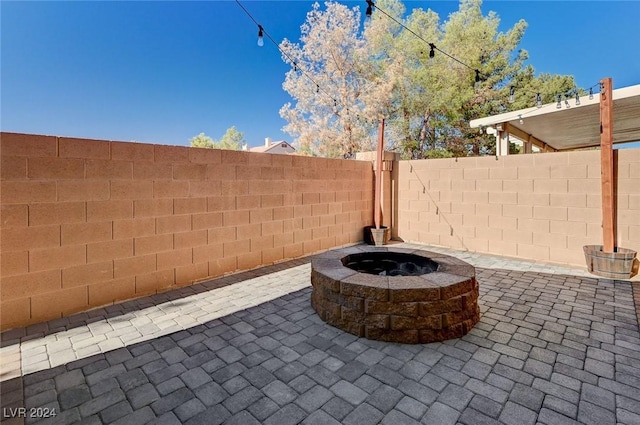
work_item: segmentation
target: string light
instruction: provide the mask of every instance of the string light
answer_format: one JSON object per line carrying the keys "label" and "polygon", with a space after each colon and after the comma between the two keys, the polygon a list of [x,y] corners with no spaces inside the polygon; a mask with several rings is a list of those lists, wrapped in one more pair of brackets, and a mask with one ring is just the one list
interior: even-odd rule
{"label": "string light", "polygon": [[[366,0],[368,6],[366,12],[367,17],[371,16],[373,8],[380,12],[393,21],[422,41],[430,46],[430,53],[429,55],[432,59],[435,55],[435,50],[439,51],[439,52],[458,63],[471,70],[475,72],[476,76],[476,82],[475,86],[479,86],[480,80],[480,71],[465,63],[448,53],[438,48],[434,44],[427,41],[413,30],[409,28],[375,4],[372,0]],[[487,76],[482,75],[483,78],[487,78]]]}
{"label": "string light", "polygon": [[518,115],[519,121],[520,124],[524,124],[524,121],[521,114]]}
{"label": "string light", "polygon": [[514,102],[515,98],[515,88],[516,87],[512,86],[510,88],[510,95],[509,100],[512,104]]}
{"label": "string light", "polygon": [[[293,58],[286,53],[264,28],[251,14],[242,4],[239,0],[235,0],[238,5],[245,13],[257,26],[259,31],[258,34],[258,46],[262,47],[264,44],[264,38],[265,36],[277,47],[280,52],[293,66],[294,71],[296,72],[299,70],[310,82],[316,86],[316,93],[320,93],[321,89],[320,85],[307,73],[301,68],[298,68],[297,63]],[[334,100],[334,104],[337,108],[337,100],[335,99],[328,93],[322,88],[322,92],[328,97],[330,97]]]}
{"label": "string light", "polygon": [[369,19],[371,18],[373,9],[375,6],[375,5],[372,0],[367,0],[367,8],[365,14],[366,18]]}
{"label": "string light", "polygon": [[264,45],[264,40],[263,36],[264,34],[264,30],[262,26],[260,25],[258,25],[259,29],[258,36],[257,44],[259,47],[263,47]]}
{"label": "string light", "polygon": [[[566,108],[570,108],[569,98],[575,98],[575,106],[581,106],[580,91],[576,90],[571,90],[568,92],[563,94],[559,94],[555,95],[557,100],[556,106],[557,110],[562,108],[562,97],[564,96],[565,99],[564,102]],[[541,93],[536,91],[535,95],[535,99],[536,107],[540,108],[543,106]],[[589,99],[592,100],[593,98],[593,88],[600,84],[599,82],[595,84],[588,88],[589,95]],[[510,85],[510,100],[511,102],[511,97],[514,93],[514,87]],[[534,94],[534,92],[525,89],[525,91],[529,91]]]}

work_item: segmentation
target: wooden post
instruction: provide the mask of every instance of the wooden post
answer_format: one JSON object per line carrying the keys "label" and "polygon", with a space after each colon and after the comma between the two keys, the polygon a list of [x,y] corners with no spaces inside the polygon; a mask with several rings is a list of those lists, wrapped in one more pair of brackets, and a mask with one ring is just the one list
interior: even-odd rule
{"label": "wooden post", "polygon": [[382,186],[382,167],[384,143],[384,119],[382,119],[379,125],[378,133],[378,140],[376,164],[375,185],[374,204],[374,222],[376,229],[380,229],[381,223],[381,206],[382,198],[381,194]]}
{"label": "wooden post", "polygon": [[498,132],[499,136],[499,148],[497,152],[497,156],[505,156],[509,154],[509,133],[510,129],[507,123],[502,123],[502,130]]}
{"label": "wooden post", "polygon": [[601,79],[600,110],[601,134],[600,140],[601,148],[601,180],[603,231],[603,252],[614,252],[616,244],[615,211],[614,174],[613,135],[613,113],[612,82],[611,78]]}

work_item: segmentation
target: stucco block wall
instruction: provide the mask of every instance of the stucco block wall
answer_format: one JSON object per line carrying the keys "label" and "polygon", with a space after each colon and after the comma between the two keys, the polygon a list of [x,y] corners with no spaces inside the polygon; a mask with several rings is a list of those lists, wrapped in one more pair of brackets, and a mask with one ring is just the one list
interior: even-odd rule
{"label": "stucco block wall", "polygon": [[337,160],[292,156],[8,133],[1,133],[0,317],[2,329],[35,323],[122,300],[150,294],[239,270],[248,269],[362,240],[362,227],[371,224],[373,212],[373,170],[370,162]]}
{"label": "stucco block wall", "polygon": [[[398,236],[402,239],[453,248],[542,261],[585,266],[582,246],[590,244],[602,244],[601,210],[600,151],[580,151],[575,152],[469,158],[400,161],[398,173],[397,218]],[[640,251],[640,149],[617,150],[617,236],[618,246]]]}

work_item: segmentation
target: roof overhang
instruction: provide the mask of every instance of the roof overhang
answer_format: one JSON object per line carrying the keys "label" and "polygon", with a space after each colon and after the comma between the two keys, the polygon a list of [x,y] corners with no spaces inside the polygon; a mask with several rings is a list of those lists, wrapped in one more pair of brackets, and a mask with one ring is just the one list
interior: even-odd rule
{"label": "roof overhang", "polygon": [[[596,93],[591,100],[588,95],[580,97],[580,104],[576,105],[575,99],[567,99],[568,108],[563,98],[561,108],[557,108],[557,103],[546,104],[539,107],[533,107],[473,120],[469,123],[472,128],[485,127],[502,128],[520,139],[544,147],[549,147],[555,150],[568,150],[600,146],[600,94]],[[640,141],[640,85],[612,90],[613,106],[613,144]]]}

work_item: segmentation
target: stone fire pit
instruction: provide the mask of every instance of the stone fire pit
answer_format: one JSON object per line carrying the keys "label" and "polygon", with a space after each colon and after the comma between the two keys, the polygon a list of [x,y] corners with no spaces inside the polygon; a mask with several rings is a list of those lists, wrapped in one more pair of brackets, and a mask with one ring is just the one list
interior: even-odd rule
{"label": "stone fire pit", "polygon": [[323,253],[312,261],[311,283],[313,287],[311,303],[318,315],[327,323],[355,335],[377,340],[405,343],[429,343],[463,336],[477,323],[480,317],[478,303],[479,290],[474,267],[454,257],[421,250],[373,247],[365,245]]}

